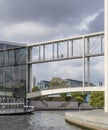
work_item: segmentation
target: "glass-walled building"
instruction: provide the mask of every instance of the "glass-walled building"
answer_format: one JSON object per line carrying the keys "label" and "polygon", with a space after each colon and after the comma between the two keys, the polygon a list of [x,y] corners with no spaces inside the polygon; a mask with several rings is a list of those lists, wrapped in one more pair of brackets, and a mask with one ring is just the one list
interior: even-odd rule
{"label": "glass-walled building", "polygon": [[28,80],[26,80],[27,76],[27,58],[27,50],[26,45],[22,44],[17,44],[9,42],[0,42],[0,96],[7,96],[7,97],[11,96],[26,99],[27,83]]}

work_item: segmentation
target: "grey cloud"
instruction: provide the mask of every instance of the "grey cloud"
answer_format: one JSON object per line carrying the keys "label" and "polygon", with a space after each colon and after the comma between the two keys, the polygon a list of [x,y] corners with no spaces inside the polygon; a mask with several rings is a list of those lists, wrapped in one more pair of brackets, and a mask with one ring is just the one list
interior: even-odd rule
{"label": "grey cloud", "polygon": [[94,21],[90,23],[89,28],[89,32],[99,32],[104,30],[104,12],[102,12]]}
{"label": "grey cloud", "polygon": [[[101,0],[80,0],[82,1],[76,0],[67,0],[69,1],[63,0],[9,0],[1,0],[0,3],[0,27],[2,28],[0,32],[0,35],[3,40],[10,40],[22,42],[30,43],[31,42],[38,42],[43,41],[56,39],[65,37],[69,37],[75,34],[89,33],[86,31],[78,30],[74,27],[78,27],[82,20],[100,9],[103,8],[103,1]],[[14,28],[8,28],[13,25],[20,24],[24,24],[28,22],[38,23],[41,25],[45,27],[46,27],[45,33],[34,32],[30,31],[30,33],[27,33],[23,31],[19,31],[19,30],[15,28],[16,30],[14,34],[8,36],[6,31],[10,29],[10,34],[13,30],[14,33]],[[101,22],[101,21],[94,26],[96,21],[95,21],[90,24],[90,28],[89,32],[99,30],[99,26]],[[29,26],[28,24],[29,28],[32,28]],[[25,30],[26,31],[24,27],[23,30]],[[37,28],[34,29],[37,30]],[[100,15],[99,18],[100,20]]]}
{"label": "grey cloud", "polygon": [[[103,7],[103,1],[101,0],[95,0],[95,3],[94,0],[85,0],[81,1],[77,0],[67,0],[69,1],[63,0],[11,0],[11,2],[7,0],[1,0],[1,4],[0,13],[1,21],[8,23],[9,22],[18,22],[33,21],[37,21],[42,22],[42,23],[51,25],[58,24],[70,22],[72,23],[76,23],[81,17],[89,14],[92,13],[102,7]],[[98,5],[97,3],[98,1]]]}
{"label": "grey cloud", "polygon": [[[83,19],[99,10],[103,8],[103,0],[0,0],[0,31],[0,39],[18,42],[36,42],[50,40],[67,37],[71,36],[75,34],[79,34],[99,31],[103,31],[103,13],[102,13],[93,21],[89,24],[89,31],[79,30],[75,28],[79,26]],[[59,63],[55,63],[55,65],[49,64],[51,63],[42,65],[40,64],[35,67],[33,74],[37,76],[38,79],[44,79],[48,80],[51,76],[53,76],[57,74],[57,76],[69,77],[75,79],[80,79],[81,81],[82,75],[82,68],[81,61],[76,62],[78,61],[74,60],[76,61],[72,62]],[[39,23],[46,28],[45,33],[34,32],[26,33],[23,31],[18,30],[18,28],[14,28],[17,30],[10,28],[10,26],[18,24],[24,24],[28,22]],[[92,72],[91,76],[91,80],[94,82],[98,82],[98,80],[103,79],[102,71],[100,71],[95,77]],[[92,64],[97,67],[96,61]],[[92,69],[96,72],[97,72],[96,67]],[[70,71],[70,73],[68,69],[72,69]],[[29,25],[28,32],[30,27]],[[7,30],[9,30],[8,32],[7,34]],[[66,68],[66,70],[63,69]],[[24,27],[23,30],[25,29]],[[9,34],[12,33],[11,35]],[[56,72],[55,74],[53,73]]]}

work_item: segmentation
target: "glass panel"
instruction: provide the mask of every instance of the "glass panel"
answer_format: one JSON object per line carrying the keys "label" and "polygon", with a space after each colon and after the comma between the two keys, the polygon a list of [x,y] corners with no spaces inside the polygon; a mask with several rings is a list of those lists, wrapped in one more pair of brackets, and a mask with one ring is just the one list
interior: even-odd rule
{"label": "glass panel", "polygon": [[3,50],[4,48],[4,44],[0,43],[0,50]]}
{"label": "glass panel", "polygon": [[26,65],[21,65],[20,68],[20,95],[21,97],[25,97],[26,89]]}
{"label": "glass panel", "polygon": [[[0,94],[5,95],[10,94],[7,92],[12,92],[13,96],[15,96],[25,98],[26,96],[26,65],[22,65],[22,64],[26,64],[26,48],[19,48],[19,49],[3,51],[0,52],[0,67],[1,65],[0,70],[0,92],[1,90]],[[0,50],[5,49],[12,49],[12,46],[14,49],[14,46],[12,45],[4,44],[0,44]],[[17,47],[16,45],[15,47]]]}
{"label": "glass panel", "polygon": [[16,55],[16,59],[14,60],[16,60],[16,64],[19,64],[19,60],[20,58],[19,53],[19,49],[15,50]]}
{"label": "glass panel", "polygon": [[13,50],[12,55],[12,64],[14,65],[18,65],[19,63],[19,49],[15,50]]}
{"label": "glass panel", "polygon": [[13,94],[14,96],[18,96],[19,94],[19,86],[20,88],[19,83],[19,66],[13,66],[12,69],[13,73],[12,71],[13,75]]}
{"label": "glass panel", "polygon": [[13,72],[13,88],[19,88],[19,66],[13,66],[12,70]]}
{"label": "glass panel", "polygon": [[5,67],[5,91],[12,91],[12,68],[10,67]]}
{"label": "glass panel", "polygon": [[19,48],[19,46],[13,45],[12,48]]}
{"label": "glass panel", "polygon": [[5,64],[5,52],[0,52],[0,66],[4,66]]}
{"label": "glass panel", "polygon": [[12,63],[12,51],[6,51],[5,55],[6,53],[6,65],[11,65]]}
{"label": "glass panel", "polygon": [[6,49],[12,49],[12,45],[10,45],[6,44],[5,47],[6,45]]}
{"label": "glass panel", "polygon": [[0,67],[0,91],[4,90],[3,89],[3,67]]}
{"label": "glass panel", "polygon": [[26,48],[23,48],[19,49],[19,63],[22,64],[26,63]]}

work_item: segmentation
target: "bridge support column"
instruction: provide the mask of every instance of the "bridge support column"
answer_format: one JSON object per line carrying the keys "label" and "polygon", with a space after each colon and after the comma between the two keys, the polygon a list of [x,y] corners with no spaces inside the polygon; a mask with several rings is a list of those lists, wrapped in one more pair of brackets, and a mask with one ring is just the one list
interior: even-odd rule
{"label": "bridge support column", "polygon": [[90,52],[90,45],[89,36],[87,39],[87,56],[88,54],[87,61],[87,81],[89,87],[90,85],[90,56],[89,58]]}
{"label": "bridge support column", "polygon": [[83,60],[83,87],[85,87],[85,38],[83,36],[83,43],[82,47],[83,49],[82,48]]}
{"label": "bridge support column", "polygon": [[32,64],[28,65],[28,88],[29,86],[28,91],[28,92],[32,92],[33,82],[32,69],[32,65],[30,65]]}
{"label": "bridge support column", "polygon": [[105,68],[104,72],[105,76],[105,112],[108,112],[108,0],[104,0],[104,23],[105,21],[104,25],[105,39],[105,54],[104,52],[105,56]]}
{"label": "bridge support column", "polygon": [[[32,69],[32,64],[28,64],[28,92],[32,92],[33,82]],[[29,48],[28,51],[28,60],[31,61],[32,61],[32,48]]]}

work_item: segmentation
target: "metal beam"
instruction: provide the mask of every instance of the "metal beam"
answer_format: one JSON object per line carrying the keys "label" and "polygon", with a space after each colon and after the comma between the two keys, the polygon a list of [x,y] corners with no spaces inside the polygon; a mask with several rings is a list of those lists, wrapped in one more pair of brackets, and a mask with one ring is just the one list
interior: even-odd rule
{"label": "metal beam", "polygon": [[104,32],[96,32],[98,33],[93,33],[85,35],[76,36],[68,38],[56,40],[46,42],[38,43],[30,44],[26,45],[29,47],[33,47],[46,44],[46,45],[54,43],[56,44],[56,43],[69,41],[82,39],[83,37],[87,38],[88,37],[95,37],[100,35],[100,34],[104,35]]}
{"label": "metal beam", "polygon": [[[80,59],[84,57],[82,56],[72,56],[74,57],[64,58],[65,57],[57,59],[52,59],[52,56],[50,60],[49,58],[47,61],[47,59],[44,61],[40,60],[42,61],[34,61],[26,63],[28,64],[36,64],[50,62],[61,61],[75,59]],[[89,57],[93,57],[104,56],[103,52],[102,54],[95,54],[89,55],[85,55],[85,58]]]}

